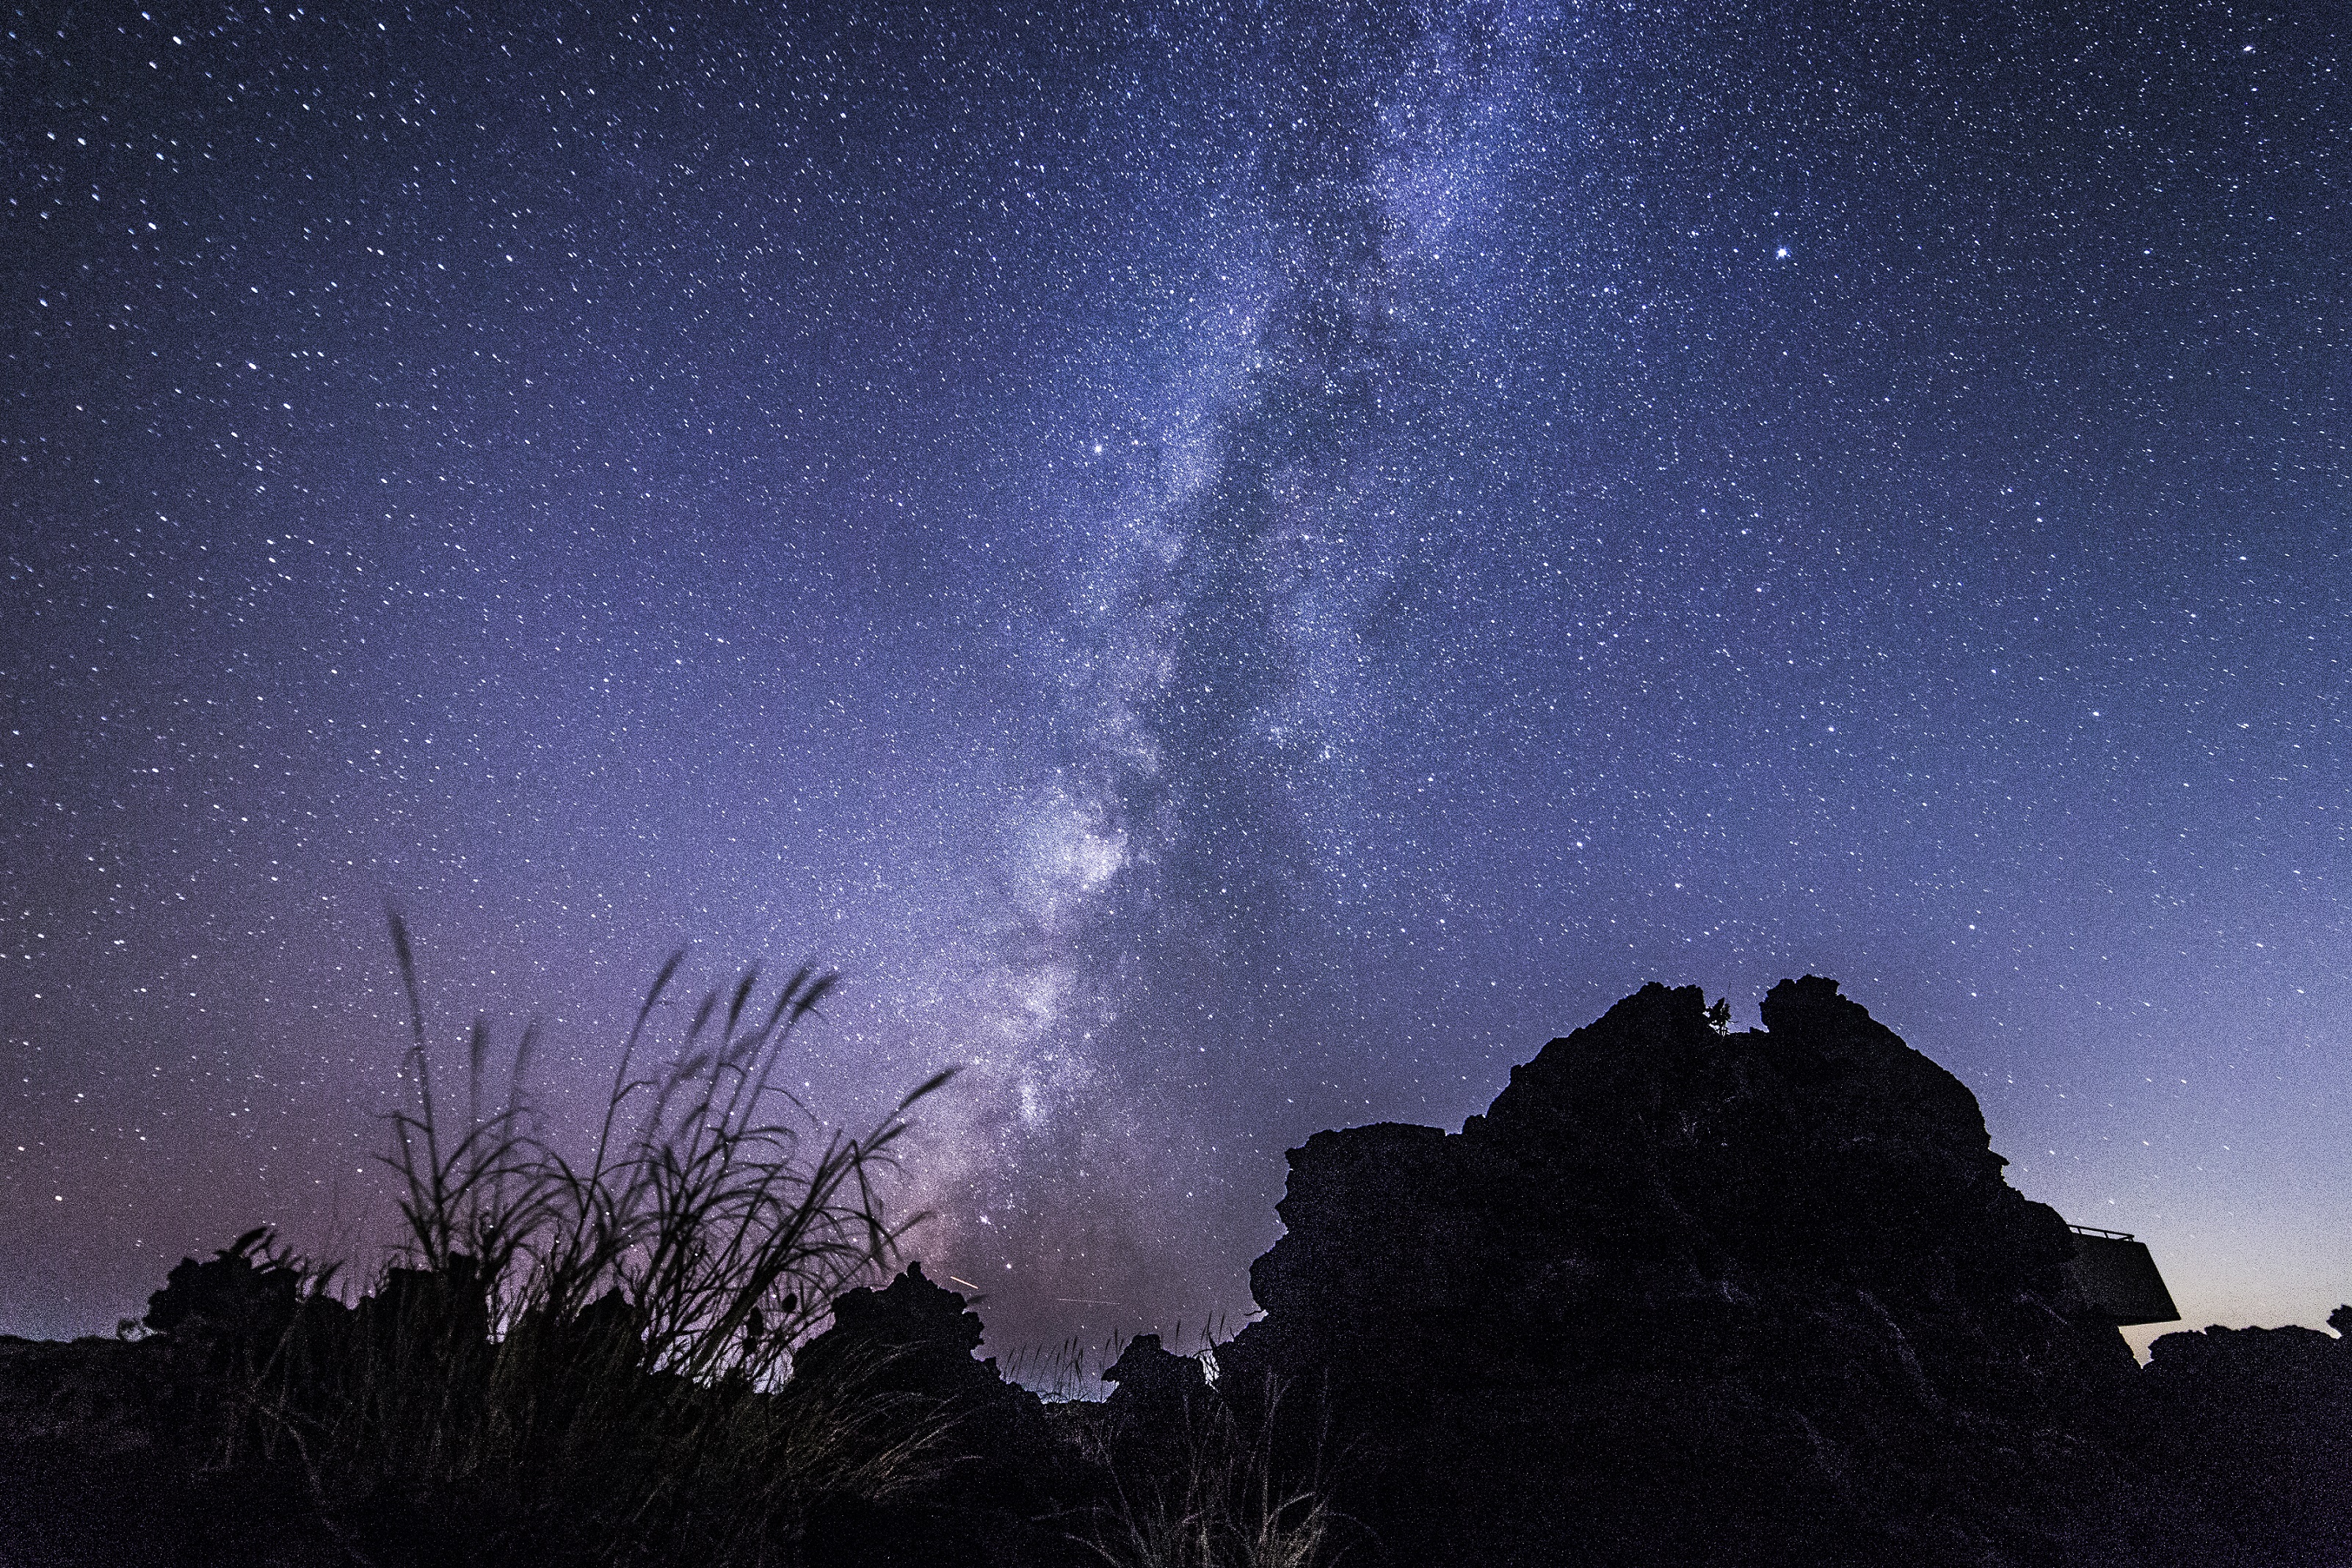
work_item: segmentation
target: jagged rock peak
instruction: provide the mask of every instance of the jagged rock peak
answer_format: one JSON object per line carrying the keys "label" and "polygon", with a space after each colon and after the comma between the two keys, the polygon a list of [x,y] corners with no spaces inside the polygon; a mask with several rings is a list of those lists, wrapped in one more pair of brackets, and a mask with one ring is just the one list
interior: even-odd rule
{"label": "jagged rock peak", "polygon": [[981,1344],[985,1330],[978,1315],[966,1310],[966,1298],[927,1279],[920,1260],[914,1260],[882,1290],[861,1287],[843,1292],[832,1304],[835,1326],[847,1333],[899,1347],[928,1346],[967,1355]]}
{"label": "jagged rock peak", "polygon": [[[2062,1218],[2007,1186],[1974,1095],[1822,977],[1780,983],[1763,1000],[1764,1030],[1719,1032],[1699,989],[1650,984],[1512,1071],[1508,1086],[1457,1134],[1393,1123],[1318,1133],[1291,1153],[1282,1237],[1250,1273],[1264,1317],[1218,1354],[1235,1398],[1265,1385],[1316,1389],[1338,1440],[1362,1443],[1366,1484],[1352,1501],[1400,1542],[1399,1562],[1542,1562],[1549,1545],[1507,1542],[1486,1525],[1530,1494],[1555,1497],[1562,1529],[1656,1540],[1660,1562],[1721,1556],[1682,1499],[1716,1499],[1737,1561],[1828,1561],[1813,1550],[1835,1537],[1892,1551],[1898,1502],[1938,1475],[1957,1498],[1936,1528],[1955,1531],[1953,1561],[1994,1561],[1972,1530],[2055,1531],[2034,1549],[2056,1552],[2074,1505],[2047,1489],[2093,1479],[2021,1464],[2037,1431],[2074,1426],[2134,1365],[2121,1337],[2084,1301],[2066,1268],[2074,1248]],[[1439,1512],[1391,1512],[1390,1489],[1418,1475],[1458,1500]]]}
{"label": "jagged rock peak", "polygon": [[1997,1173],[1979,1105],[1964,1085],[1841,994],[1835,980],[1811,975],[1775,984],[1760,1005],[1766,1030],[1724,1036],[1712,1026],[1702,990],[1649,983],[1591,1024],[1549,1043],[1534,1060],[1513,1069],[1508,1086],[1483,1117],[1472,1117],[1464,1132],[1509,1146],[1592,1135],[1594,1122],[1612,1122],[1712,1093],[1736,1099],[1769,1085],[1790,1092],[1800,1118],[1846,1122],[1870,1138],[1918,1141],[1975,1164],[1980,1176]]}

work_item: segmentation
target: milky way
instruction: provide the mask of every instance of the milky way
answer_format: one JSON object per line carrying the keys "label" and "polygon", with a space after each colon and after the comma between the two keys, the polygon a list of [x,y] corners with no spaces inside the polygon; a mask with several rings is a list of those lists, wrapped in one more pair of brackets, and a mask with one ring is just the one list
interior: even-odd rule
{"label": "milky way", "polygon": [[699,978],[814,958],[845,976],[799,1076],[814,1103],[856,1120],[950,1062],[906,1171],[918,1255],[979,1289],[999,1348],[1243,1317],[1289,1147],[1323,1125],[1461,1121],[1540,1047],[1649,978],[1704,984],[1745,1020],[1773,980],[1823,972],[1976,1089],[2017,1184],[2078,1220],[2144,1234],[2194,1321],[2318,1322],[2347,1292],[2346,913],[2346,88],[2333,25],[2200,7],[1495,6],[1099,9],[1055,18],[552,8],[511,22],[286,6],[16,16],[5,43],[5,385],[0,1095],[0,1329],[50,1334],[111,1327],[176,1259],[268,1218],[314,1250],[368,1244],[402,1021],[383,910],[406,910],[440,1033],[548,1020],[539,1090],[553,1136],[585,1119],[638,988],[676,945]]}

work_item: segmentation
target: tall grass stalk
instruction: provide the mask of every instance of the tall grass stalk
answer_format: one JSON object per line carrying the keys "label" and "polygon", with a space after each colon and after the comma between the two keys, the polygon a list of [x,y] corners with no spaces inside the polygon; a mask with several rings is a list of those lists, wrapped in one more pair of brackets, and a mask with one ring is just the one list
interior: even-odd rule
{"label": "tall grass stalk", "polygon": [[700,998],[667,1067],[644,1067],[652,1023],[683,963],[673,953],[645,994],[615,1068],[593,1146],[577,1161],[535,1127],[524,1088],[536,1030],[519,1042],[500,1102],[485,1105],[489,1033],[478,1020],[468,1037],[464,1122],[436,1084],[415,954],[398,917],[391,929],[409,1009],[403,1075],[413,1099],[389,1117],[404,1241],[373,1292],[346,1312],[315,1285],[253,1389],[262,1441],[296,1456],[327,1511],[352,1521],[426,1499],[446,1518],[471,1520],[457,1550],[484,1561],[623,1561],[659,1547],[666,1560],[689,1549],[712,1563],[787,1561],[797,1520],[828,1493],[881,1501],[930,1477],[942,1447],[943,1422],[907,1396],[875,1392],[876,1361],[851,1356],[820,1380],[792,1375],[793,1354],[840,1290],[887,1272],[915,1215],[892,1220],[881,1192],[914,1108],[952,1076],[934,1075],[860,1137],[827,1130],[778,1077],[783,1053],[835,983],[804,966],[763,1000],[756,970]]}

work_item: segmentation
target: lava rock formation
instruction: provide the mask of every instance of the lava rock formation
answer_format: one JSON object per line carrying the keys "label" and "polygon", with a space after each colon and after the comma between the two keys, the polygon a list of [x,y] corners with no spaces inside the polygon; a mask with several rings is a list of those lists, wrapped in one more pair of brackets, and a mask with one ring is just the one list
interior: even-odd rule
{"label": "lava rock formation", "polygon": [[1219,1352],[1227,1398],[1257,1402],[1276,1389],[1300,1420],[1291,1451],[1319,1442],[1340,1497],[1395,1563],[2008,1563],[2175,1560],[2185,1544],[2219,1538],[2126,1458],[2137,1368],[2119,1332],[2087,1304],[2069,1273],[2070,1235],[2059,1215],[2009,1187],[1973,1094],[1821,977],[1780,983],[1762,1002],[1763,1031],[1719,1033],[1699,990],[1651,984],[1512,1072],[1509,1088],[1457,1134],[1394,1123],[1319,1133],[1291,1153],[1283,1237],[1251,1270],[1264,1318]]}

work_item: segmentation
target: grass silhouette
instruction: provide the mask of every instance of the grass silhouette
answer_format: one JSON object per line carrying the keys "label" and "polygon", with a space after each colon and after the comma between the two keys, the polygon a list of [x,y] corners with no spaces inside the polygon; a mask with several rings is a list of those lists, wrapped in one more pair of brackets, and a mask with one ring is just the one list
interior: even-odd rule
{"label": "grass silhouette", "polygon": [[948,1421],[913,1394],[880,1391],[887,1350],[830,1358],[823,1375],[794,1376],[793,1357],[837,1292],[886,1273],[916,1215],[892,1219],[879,1190],[914,1109],[952,1076],[934,1075],[860,1137],[828,1129],[777,1079],[780,1056],[834,982],[806,966],[766,994],[755,970],[701,998],[668,1066],[644,1068],[650,1023],[682,964],[674,953],[648,989],[616,1066],[593,1151],[577,1163],[533,1129],[525,1088],[534,1031],[515,1048],[502,1102],[484,1105],[489,1033],[478,1020],[467,1042],[464,1121],[436,1085],[414,950],[397,915],[391,925],[410,1016],[403,1073],[413,1099],[390,1116],[403,1242],[364,1295],[348,1306],[337,1294],[338,1268],[310,1264],[251,1232],[210,1265],[184,1265],[149,1318],[203,1357],[226,1393],[204,1416],[219,1464],[276,1466],[298,1474],[325,1527],[369,1560],[760,1563],[789,1561],[813,1511],[830,1498],[882,1504],[939,1474]]}
{"label": "grass silhouette", "polygon": [[[1183,1411],[1135,1415],[1084,1405],[1007,1473],[1021,1419],[934,1365],[940,1347],[842,1327],[803,1356],[842,1292],[888,1276],[919,1215],[890,1214],[884,1194],[914,1111],[953,1076],[935,1074],[858,1137],[827,1126],[781,1081],[780,1062],[834,984],[810,966],[764,987],[756,970],[699,997],[660,1066],[646,1066],[683,954],[661,965],[623,1043],[593,1137],[575,1158],[541,1130],[526,1092],[536,1028],[523,1032],[491,1097],[491,1039],[478,1019],[465,1040],[463,1101],[437,1073],[413,943],[396,914],[390,929],[408,1007],[403,1103],[386,1117],[401,1231],[391,1255],[363,1287],[252,1230],[207,1262],[180,1264],[148,1311],[182,1396],[178,1422],[202,1470],[273,1500],[259,1511],[322,1536],[324,1554],[373,1564],[694,1563],[701,1568],[899,1561],[976,1548],[988,1531],[1012,1531],[1029,1560],[1132,1568],[1306,1568],[1334,1557],[1339,1521],[1313,1473],[1301,1485],[1276,1462],[1272,1397],[1255,1439],[1205,1381]],[[1011,1369],[1066,1394],[1094,1385],[1128,1343],[1115,1333],[1097,1351],[1075,1340]]]}
{"label": "grass silhouette", "polygon": [[1320,1447],[1303,1476],[1276,1460],[1281,1387],[1269,1383],[1253,1430],[1227,1402],[1213,1396],[1186,1403],[1169,1462],[1139,1478],[1136,1466],[1115,1464],[1116,1432],[1103,1439],[1105,1468],[1114,1475],[1113,1500],[1097,1512],[1094,1529],[1083,1542],[1108,1568],[1317,1568],[1339,1558],[1348,1521],[1333,1507],[1321,1469]]}

